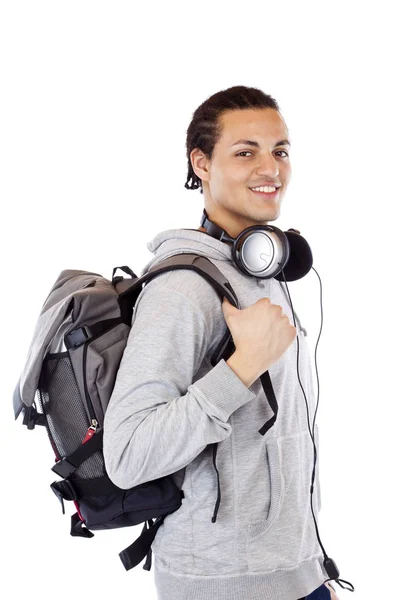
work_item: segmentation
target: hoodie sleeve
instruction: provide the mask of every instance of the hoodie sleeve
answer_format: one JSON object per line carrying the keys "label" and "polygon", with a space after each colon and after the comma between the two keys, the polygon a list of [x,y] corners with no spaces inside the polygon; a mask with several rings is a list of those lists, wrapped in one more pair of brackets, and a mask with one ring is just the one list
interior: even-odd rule
{"label": "hoodie sleeve", "polygon": [[152,285],[154,280],[145,286],[135,304],[132,325],[116,378],[114,388],[105,414],[103,446],[105,465],[109,478],[120,488],[127,489],[176,472],[186,466],[211,443],[224,441],[231,433],[231,426],[227,421],[234,411],[255,397],[255,393],[245,385],[223,359],[193,383],[196,374],[206,355],[210,344],[209,331],[203,312],[184,295],[176,291]]}

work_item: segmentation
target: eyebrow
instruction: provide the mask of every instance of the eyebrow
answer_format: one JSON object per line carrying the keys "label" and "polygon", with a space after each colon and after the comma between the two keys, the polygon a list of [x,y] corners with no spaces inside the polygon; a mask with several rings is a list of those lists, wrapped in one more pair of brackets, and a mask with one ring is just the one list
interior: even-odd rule
{"label": "eyebrow", "polygon": [[[260,146],[257,141],[241,139],[231,145],[231,147],[236,145],[243,144],[253,146],[259,148],[260,148]],[[282,145],[291,145],[290,141],[286,139],[277,142],[274,147],[276,147]]]}

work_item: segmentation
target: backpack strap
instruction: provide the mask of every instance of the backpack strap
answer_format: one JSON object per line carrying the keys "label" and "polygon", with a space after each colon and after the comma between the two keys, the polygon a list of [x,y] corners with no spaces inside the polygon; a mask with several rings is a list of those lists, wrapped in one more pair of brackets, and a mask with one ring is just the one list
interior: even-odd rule
{"label": "backpack strap", "polygon": [[79,517],[78,512],[77,512],[71,516],[71,527],[70,536],[90,538],[95,536],[89,529],[85,527],[83,521]]}
{"label": "backpack strap", "polygon": [[50,487],[60,500],[62,498],[66,500],[78,500],[83,497],[88,496],[102,496],[107,494],[121,492],[121,488],[118,488],[106,475],[100,477],[88,479],[71,479],[67,478],[63,480],[52,483]]}
{"label": "backpack strap", "polygon": [[263,389],[266,396],[269,404],[274,414],[262,427],[258,430],[261,435],[265,435],[269,429],[273,426],[277,418],[278,410],[278,405],[272,384],[269,372],[267,369],[260,377]]}
{"label": "backpack strap", "polygon": [[83,344],[89,339],[101,334],[108,329],[123,322],[123,318],[119,317],[105,320],[93,324],[89,326],[85,325],[79,328],[73,330],[64,336],[64,342],[67,349],[75,348]]}
{"label": "backpack strap", "polygon": [[[157,518],[153,524],[153,518],[145,522],[141,535],[128,547],[119,553],[119,556],[126,570],[130,570],[139,564],[147,554],[146,562],[142,568],[148,571],[151,571],[152,552],[151,545],[159,528],[164,522],[166,515],[162,516]],[[147,523],[151,524],[147,530]]]}
{"label": "backpack strap", "polygon": [[32,406],[22,406],[23,416],[23,420],[22,424],[28,426],[26,427],[30,430],[34,429],[36,425],[46,426],[46,419],[44,414],[38,412],[34,403]]}
{"label": "backpack strap", "polygon": [[103,429],[99,429],[90,439],[80,446],[70,455],[61,459],[53,466],[51,470],[61,477],[66,478],[70,476],[81,464],[95,452],[103,448]]}

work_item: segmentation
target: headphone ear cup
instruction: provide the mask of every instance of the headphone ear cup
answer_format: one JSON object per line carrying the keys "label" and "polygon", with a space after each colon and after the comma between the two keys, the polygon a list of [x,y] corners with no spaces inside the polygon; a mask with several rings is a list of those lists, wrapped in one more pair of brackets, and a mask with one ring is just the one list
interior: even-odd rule
{"label": "headphone ear cup", "polygon": [[298,233],[288,230],[290,231],[283,232],[289,244],[289,257],[284,267],[274,278],[280,281],[284,281],[282,270],[287,281],[294,281],[302,278],[311,270],[313,263],[313,258],[311,249],[307,241]]}
{"label": "headphone ear cup", "polygon": [[[248,276],[264,279],[274,278],[276,273],[279,274],[283,267],[288,261],[290,254],[290,248],[288,240],[283,231],[276,227],[269,224],[266,226],[251,226],[243,230],[234,240],[232,248],[232,258],[238,269]],[[261,251],[265,248],[267,252],[267,257],[269,264],[264,268]],[[263,245],[266,244],[265,237],[269,238],[269,243],[267,247]],[[274,252],[271,256],[269,252]]]}

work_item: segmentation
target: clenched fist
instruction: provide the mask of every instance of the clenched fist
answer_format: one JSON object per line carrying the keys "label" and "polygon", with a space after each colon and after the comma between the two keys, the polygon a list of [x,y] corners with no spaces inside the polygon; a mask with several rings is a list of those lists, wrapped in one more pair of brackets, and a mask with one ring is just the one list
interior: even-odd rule
{"label": "clenched fist", "polygon": [[281,306],[272,304],[268,297],[262,298],[252,305],[244,309],[238,309],[234,306],[224,296],[222,304],[222,309],[225,320],[230,331],[236,348],[235,354],[240,355],[241,360],[252,369],[254,380],[261,376],[274,363],[282,356],[297,336],[297,330],[290,322],[288,317],[284,314]]}

